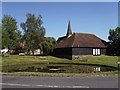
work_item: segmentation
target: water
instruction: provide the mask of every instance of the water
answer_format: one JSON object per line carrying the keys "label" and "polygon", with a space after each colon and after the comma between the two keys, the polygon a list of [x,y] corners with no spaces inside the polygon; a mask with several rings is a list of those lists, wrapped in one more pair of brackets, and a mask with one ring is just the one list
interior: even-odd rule
{"label": "water", "polygon": [[[16,69],[13,65],[12,69],[9,70],[6,68],[7,72],[41,72],[54,73],[86,73],[97,72],[101,72],[114,71],[118,69],[114,67],[103,66],[93,65],[86,65],[72,64],[50,64],[45,66],[42,65],[41,67],[40,65],[32,66],[27,67],[23,68],[25,66],[19,67],[21,68],[17,67]],[[6,71],[4,71],[2,72],[6,72]]]}

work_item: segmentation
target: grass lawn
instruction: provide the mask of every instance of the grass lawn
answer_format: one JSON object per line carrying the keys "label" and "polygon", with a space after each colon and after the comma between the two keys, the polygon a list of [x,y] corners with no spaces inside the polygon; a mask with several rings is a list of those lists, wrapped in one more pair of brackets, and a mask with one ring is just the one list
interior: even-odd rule
{"label": "grass lawn", "polygon": [[11,75],[15,76],[13,75],[18,76],[47,76],[54,77],[52,76],[61,77],[76,77],[77,75],[77,77],[81,76],[85,77],[86,76],[100,76],[98,75],[103,76],[108,75],[106,76],[111,75],[118,75],[118,72],[116,71],[112,71],[110,72],[103,72],[91,73],[87,74],[89,73],[50,73],[36,72],[18,72],[4,73],[4,72],[1,74],[5,75],[9,75],[13,76]]}
{"label": "grass lawn", "polygon": [[43,64],[41,63],[71,63],[86,64],[95,64],[104,65],[117,67],[117,63],[116,62],[118,61],[118,57],[116,56],[89,56],[88,55],[87,60],[88,61],[84,62],[80,60],[72,60],[59,58],[51,56],[46,56],[46,58],[40,58],[40,56],[22,56],[14,55],[10,55],[8,56],[2,57],[2,65],[8,65],[23,64],[28,64],[39,63]]}
{"label": "grass lawn", "polygon": [[55,63],[70,63],[83,64],[90,64],[103,65],[117,67],[117,65],[118,57],[116,56],[87,56],[87,61],[77,60],[78,59],[74,60],[71,60],[58,58],[50,56],[48,56],[48,60],[47,58],[48,62]]}
{"label": "grass lawn", "polygon": [[[73,60],[63,59],[51,56],[46,56],[46,58],[40,58],[40,56],[24,56],[14,55],[11,55],[7,56],[3,56],[2,59],[2,66],[0,64],[0,68],[1,66],[2,68],[1,71],[2,69],[4,73],[4,75],[6,71],[8,75],[8,71],[13,70],[13,69],[17,71],[17,70],[21,70],[32,67],[38,67],[36,68],[46,67],[48,65],[59,65],[63,66],[71,64],[83,64],[87,65],[85,64],[101,65],[116,67],[117,69],[117,65],[118,66],[116,62],[118,61],[118,57],[114,56],[89,56],[87,57],[87,61],[75,60]],[[46,75],[46,73],[42,73],[36,72],[38,74],[34,74],[39,76]],[[26,74],[24,71],[23,75],[27,75],[31,74],[30,72],[26,72]],[[17,74],[21,74],[23,72],[16,72]],[[14,72],[11,72],[11,74],[14,74]],[[51,77],[51,74],[47,74],[48,76],[50,75]],[[67,75],[69,74],[66,75],[71,76],[72,74]],[[32,71],[32,75],[34,75],[33,73]],[[112,73],[110,72],[106,74]],[[63,75],[64,77],[64,74],[60,74]]]}
{"label": "grass lawn", "polygon": [[118,57],[116,56],[92,56],[88,57],[88,62],[85,63],[90,64],[96,64],[109,66],[118,67],[117,63],[118,61]]}

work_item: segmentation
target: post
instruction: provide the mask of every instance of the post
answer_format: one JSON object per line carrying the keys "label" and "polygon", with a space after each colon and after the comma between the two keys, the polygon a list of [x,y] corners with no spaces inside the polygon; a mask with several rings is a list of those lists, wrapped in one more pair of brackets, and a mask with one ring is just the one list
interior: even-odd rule
{"label": "post", "polygon": [[118,66],[118,75],[120,70],[119,67],[120,62],[117,62]]}

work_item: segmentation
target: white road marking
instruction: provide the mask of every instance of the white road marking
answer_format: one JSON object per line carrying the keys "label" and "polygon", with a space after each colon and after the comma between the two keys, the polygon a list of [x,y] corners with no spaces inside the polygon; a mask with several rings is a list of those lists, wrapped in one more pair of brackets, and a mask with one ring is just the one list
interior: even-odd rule
{"label": "white road marking", "polygon": [[89,86],[58,86],[46,85],[34,85],[22,84],[17,84],[5,83],[0,83],[2,85],[17,86],[21,86],[28,87],[32,86],[35,87],[33,86],[38,87],[42,87],[55,88],[89,88]]}

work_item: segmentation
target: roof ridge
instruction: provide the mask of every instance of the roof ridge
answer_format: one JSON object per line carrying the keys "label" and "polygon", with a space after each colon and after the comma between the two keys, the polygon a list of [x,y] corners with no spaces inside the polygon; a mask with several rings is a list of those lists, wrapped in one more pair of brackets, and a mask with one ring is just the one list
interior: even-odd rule
{"label": "roof ridge", "polygon": [[86,33],[82,33],[76,32],[76,34],[85,34],[94,35],[96,34]]}

